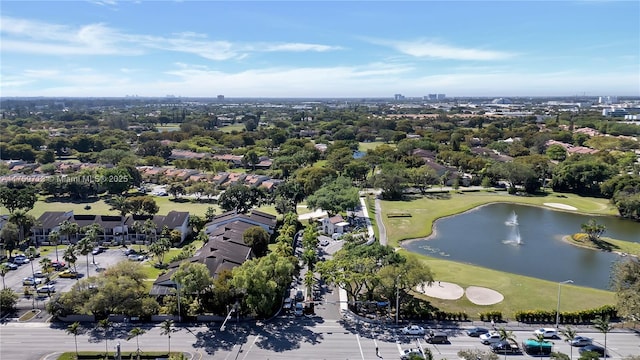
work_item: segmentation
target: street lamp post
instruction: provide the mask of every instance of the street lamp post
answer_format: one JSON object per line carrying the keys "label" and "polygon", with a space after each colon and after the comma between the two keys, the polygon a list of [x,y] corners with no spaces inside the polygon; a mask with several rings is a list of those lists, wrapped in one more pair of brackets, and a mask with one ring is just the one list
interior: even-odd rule
{"label": "street lamp post", "polygon": [[178,282],[176,282],[177,303],[178,311],[178,322],[181,322],[181,316],[180,291],[180,283]]}
{"label": "street lamp post", "polygon": [[399,279],[401,275],[400,273],[396,278],[396,314],[395,318],[396,326],[398,325],[399,321]]}
{"label": "street lamp post", "polygon": [[558,285],[557,307],[556,316],[556,320],[555,327],[557,330],[559,325],[560,309],[560,304],[561,286],[562,284],[573,283],[573,281],[571,280],[564,280],[566,281],[559,282]]}

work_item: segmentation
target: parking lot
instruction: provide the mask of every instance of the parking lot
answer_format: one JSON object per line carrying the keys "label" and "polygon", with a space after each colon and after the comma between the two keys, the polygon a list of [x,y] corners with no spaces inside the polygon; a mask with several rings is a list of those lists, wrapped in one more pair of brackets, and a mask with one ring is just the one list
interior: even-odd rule
{"label": "parking lot", "polygon": [[[47,257],[53,261],[56,261],[56,257],[55,250],[53,250],[45,256],[36,258],[31,262],[25,264],[19,265],[17,269],[9,271],[5,276],[3,280],[6,288],[10,288],[16,292],[19,296],[18,308],[27,308],[35,304],[35,301],[44,302],[48,301],[49,296],[45,294],[41,294],[35,299],[24,297],[24,291],[27,286],[23,285],[23,279],[32,277],[34,273],[42,270],[40,263],[43,257]],[[88,276],[95,276],[105,269],[110,267],[121,261],[127,261],[128,257],[124,253],[125,248],[121,247],[104,248],[104,251],[96,255],[88,254],[88,260],[89,264],[88,269]],[[57,277],[59,272],[55,272],[50,275],[51,280],[50,284],[55,285],[55,293],[65,292],[69,291],[74,283],[79,280],[87,277],[87,256],[79,255],[75,267],[80,275],[79,279]],[[58,260],[64,263],[63,254],[66,246],[58,246]],[[45,285],[46,279],[42,278],[42,283],[28,286],[35,291],[36,288]],[[14,257],[18,254],[14,252]]]}

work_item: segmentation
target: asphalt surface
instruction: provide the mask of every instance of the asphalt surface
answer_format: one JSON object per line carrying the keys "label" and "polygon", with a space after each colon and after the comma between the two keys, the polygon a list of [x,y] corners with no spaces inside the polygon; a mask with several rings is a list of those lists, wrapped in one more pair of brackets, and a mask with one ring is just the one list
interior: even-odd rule
{"label": "asphalt surface", "polygon": [[[101,271],[127,259],[123,252],[124,248],[120,247],[107,248],[104,252],[97,255],[79,256],[75,266],[80,276],[78,279],[64,278],[57,277],[55,272],[51,277],[51,282],[55,287],[57,293],[66,292],[70,290],[74,283],[81,279],[86,278],[88,269],[88,276],[94,276],[100,273]],[[20,265],[16,270],[9,271],[4,278],[4,285],[8,288],[13,289],[19,296],[17,307],[19,313],[27,310],[36,309],[44,309],[46,304],[50,299],[48,295],[44,294],[28,297],[23,296],[24,292],[23,278],[32,277],[33,273],[42,269],[40,263],[41,257],[27,264]],[[64,262],[62,255],[67,246],[58,246],[58,259]],[[45,313],[31,321],[44,321],[49,317]],[[56,260],[55,250],[45,256],[52,260]],[[29,286],[29,287],[35,292],[35,286]]]}
{"label": "asphalt surface", "polygon": [[[436,360],[457,359],[457,351],[473,349],[488,350],[488,346],[481,344],[479,339],[467,336],[459,327],[440,328],[448,333],[450,344],[427,344],[421,336],[400,335],[398,329],[387,325],[376,325],[348,320],[331,320],[318,317],[304,318],[280,317],[262,324],[240,322],[228,325],[225,331],[220,331],[219,324],[200,325],[186,324],[177,327],[171,338],[171,350],[187,352],[196,359],[327,359],[376,359],[375,351],[377,347],[382,358],[399,359],[399,350],[422,347],[430,349]],[[11,322],[0,325],[0,359],[56,359],[56,353],[75,350],[74,336],[66,334],[63,326],[44,323],[22,323]],[[640,354],[639,334],[629,331],[616,331],[607,335],[607,346],[611,360],[621,360],[626,356]],[[168,347],[167,335],[162,335],[159,326],[151,324],[137,324],[148,331],[139,338],[141,350],[166,351]],[[119,342],[123,351],[134,351],[136,347],[135,339],[125,340],[132,325],[125,326],[119,325],[107,334],[106,346],[112,351]],[[77,338],[79,350],[101,351],[105,349],[105,339],[100,331],[87,327]],[[507,323],[508,328],[513,330],[518,342],[530,338],[535,327],[522,325],[511,328]],[[594,338],[595,343],[604,345],[604,335],[584,327],[579,333]],[[554,350],[569,354],[572,350],[565,341],[553,340]],[[524,355],[509,355],[508,359],[526,359],[532,357]],[[573,356],[577,357],[578,349],[573,347]]]}

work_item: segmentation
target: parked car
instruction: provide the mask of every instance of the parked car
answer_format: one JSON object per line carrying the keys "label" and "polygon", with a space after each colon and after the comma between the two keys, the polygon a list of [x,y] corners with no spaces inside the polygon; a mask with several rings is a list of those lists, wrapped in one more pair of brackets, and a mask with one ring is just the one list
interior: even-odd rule
{"label": "parked car", "polygon": [[39,278],[27,277],[23,279],[23,285],[25,286],[29,286],[42,284],[43,280]]}
{"label": "parked car", "polygon": [[60,278],[76,278],[78,277],[78,273],[74,271],[69,270],[65,270],[59,273],[59,275]]}
{"label": "parked car", "polygon": [[410,349],[401,350],[400,352],[400,356],[401,360],[416,359],[414,358],[424,359],[426,358],[422,350],[418,348],[412,349],[414,348],[410,348]]}
{"label": "parked car", "polygon": [[13,261],[14,264],[19,265],[26,264],[30,262],[29,258],[28,258],[24,255],[19,255],[15,257]]}
{"label": "parked car", "polygon": [[499,333],[495,332],[491,332],[489,333],[483,334],[479,336],[481,343],[487,345],[495,343],[501,341],[501,337]]}
{"label": "parked car", "polygon": [[479,337],[480,335],[489,333],[489,329],[481,327],[477,327],[470,329],[466,332],[468,336],[475,337]]}
{"label": "parked car", "polygon": [[288,297],[284,299],[283,306],[282,305],[283,310],[287,311],[291,309],[293,301],[292,300],[290,297]]}
{"label": "parked car", "polygon": [[128,256],[128,260],[133,261],[142,261],[146,258],[145,257],[144,255],[135,254],[131,254],[129,255]]}
{"label": "parked car", "polygon": [[302,303],[301,302],[297,302],[295,306],[295,310],[294,312],[295,316],[302,316],[304,312],[304,307]]}
{"label": "parked car", "polygon": [[570,341],[570,345],[576,347],[581,347],[592,344],[592,340],[593,339],[582,336],[576,336]]}
{"label": "parked car", "polygon": [[55,292],[55,286],[53,285],[43,285],[37,289],[37,293],[42,294],[49,294]]}
{"label": "parked car", "polygon": [[104,250],[104,249],[100,247],[97,247],[92,250],[92,255],[97,255],[103,252]]}
{"label": "parked car", "polygon": [[123,252],[125,256],[127,256],[137,254],[135,250],[136,249],[131,248],[128,248],[123,251]]}
{"label": "parked car", "polygon": [[447,333],[443,332],[430,332],[425,338],[425,339],[428,343],[435,344],[448,344],[449,342]]}
{"label": "parked car", "polygon": [[16,264],[8,262],[6,262],[1,265],[5,267],[6,267],[10,270],[17,270],[18,268],[18,266]]}
{"label": "parked car", "polygon": [[62,261],[54,261],[56,260],[52,261],[51,266],[57,271],[61,270],[66,268],[66,264]]}
{"label": "parked car", "polygon": [[424,335],[426,330],[422,327],[415,325],[411,325],[405,327],[401,329],[401,333],[405,335]]}
{"label": "parked car", "polygon": [[322,239],[321,240],[319,244],[324,247],[328,246],[330,243],[328,239],[324,238]]}
{"label": "parked car", "polygon": [[34,276],[37,278],[44,278],[45,276],[45,274],[40,270],[38,270],[34,272]]}
{"label": "parked car", "polygon": [[543,335],[545,339],[546,338],[558,338],[558,334],[556,329],[552,328],[541,328],[534,331],[534,335]]}
{"label": "parked car", "polygon": [[594,352],[598,354],[599,356],[606,357],[605,355],[605,351],[604,347],[598,345],[592,344],[581,347],[579,350],[579,353],[582,354],[586,352]]}
{"label": "parked car", "polygon": [[302,290],[297,290],[295,297],[295,301],[298,302],[303,302],[304,300],[304,294]]}
{"label": "parked car", "polygon": [[519,354],[522,352],[517,343],[512,342],[505,340],[501,340],[500,342],[494,343],[490,345],[491,349],[494,353],[503,354]]}

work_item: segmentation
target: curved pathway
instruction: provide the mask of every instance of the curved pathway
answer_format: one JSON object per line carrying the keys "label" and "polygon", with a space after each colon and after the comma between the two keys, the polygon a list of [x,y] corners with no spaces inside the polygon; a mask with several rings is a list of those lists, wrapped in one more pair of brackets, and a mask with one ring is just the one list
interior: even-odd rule
{"label": "curved pathway", "polygon": [[375,216],[377,225],[379,232],[379,241],[381,245],[386,246],[387,244],[387,240],[386,229],[383,222],[381,206],[379,198],[376,195],[375,202]]}

